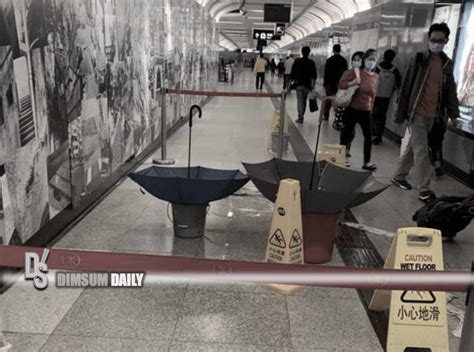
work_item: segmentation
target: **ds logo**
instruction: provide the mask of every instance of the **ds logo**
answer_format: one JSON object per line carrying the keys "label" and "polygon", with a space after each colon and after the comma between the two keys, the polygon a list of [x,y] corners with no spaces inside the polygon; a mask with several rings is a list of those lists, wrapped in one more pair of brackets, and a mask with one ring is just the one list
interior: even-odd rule
{"label": "ds logo", "polygon": [[33,284],[36,289],[41,290],[45,289],[48,285],[48,276],[47,278],[48,267],[46,263],[49,253],[49,249],[44,249],[43,254],[40,261],[38,254],[33,252],[25,252],[25,280],[33,280]]}

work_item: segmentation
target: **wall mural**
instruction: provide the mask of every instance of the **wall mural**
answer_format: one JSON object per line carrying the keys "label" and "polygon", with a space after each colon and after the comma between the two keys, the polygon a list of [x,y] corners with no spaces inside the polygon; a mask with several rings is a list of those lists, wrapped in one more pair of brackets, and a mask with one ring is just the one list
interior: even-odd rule
{"label": "wall mural", "polygon": [[[0,0],[0,244],[22,244],[50,220],[69,205],[77,206],[128,159],[139,154],[160,135],[159,111],[161,102],[156,98],[156,90],[162,87],[207,90],[213,90],[217,83],[217,39],[215,26],[204,9],[192,1],[182,0]],[[199,101],[194,96],[167,97],[168,121],[171,125],[188,110],[190,105]]]}

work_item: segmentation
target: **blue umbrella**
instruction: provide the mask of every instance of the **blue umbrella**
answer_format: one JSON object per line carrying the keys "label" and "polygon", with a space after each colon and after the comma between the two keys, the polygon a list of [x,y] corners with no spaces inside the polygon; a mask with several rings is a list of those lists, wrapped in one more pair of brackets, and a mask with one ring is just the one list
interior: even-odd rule
{"label": "blue umbrella", "polygon": [[206,205],[213,201],[222,199],[234,193],[246,184],[250,179],[238,170],[219,170],[202,167],[166,167],[152,166],[143,170],[131,174],[128,176],[148,192],[159,199],[167,201],[174,204],[193,205]]}
{"label": "blue umbrella", "polygon": [[201,107],[194,105],[190,108],[189,121],[189,134],[188,167],[165,167],[153,166],[137,172],[132,173],[128,176],[151,194],[158,198],[169,202],[173,204],[190,205],[208,205],[210,202],[222,199],[234,193],[246,184],[250,179],[238,170],[220,170],[202,167],[201,166],[191,167],[191,136],[193,112],[194,108],[198,110],[198,117],[201,118],[202,114]]}

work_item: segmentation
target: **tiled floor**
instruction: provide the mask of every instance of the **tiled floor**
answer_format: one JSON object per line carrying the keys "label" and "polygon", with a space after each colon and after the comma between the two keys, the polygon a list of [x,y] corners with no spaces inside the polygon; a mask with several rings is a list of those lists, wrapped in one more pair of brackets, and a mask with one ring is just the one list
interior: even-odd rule
{"label": "tiled floor", "polygon": [[[5,338],[14,345],[13,351],[287,351],[383,351],[355,290],[306,288],[290,296],[282,295],[261,285],[201,283],[189,282],[148,286],[140,290],[110,289],[48,289],[40,293],[21,281],[0,297],[0,302],[6,311],[4,322]],[[55,247],[93,249],[215,258],[263,261],[273,208],[271,203],[265,200],[251,183],[229,198],[213,203],[208,213],[205,239],[185,240],[173,237],[173,227],[167,216],[167,204],[148,195],[143,195],[132,181],[126,179],[59,242]],[[218,168],[243,168],[240,161],[259,162],[273,157],[266,151],[274,107],[270,99],[214,98],[203,108],[203,118],[196,121],[193,128],[192,164]],[[390,231],[412,225],[411,215],[420,205],[414,193],[391,188],[374,200],[353,210],[359,222]],[[456,242],[444,244],[446,268],[468,269],[474,247],[472,225],[457,237]],[[374,161],[380,167],[375,174],[382,182],[388,182],[397,159],[398,148],[389,141],[374,149]],[[169,157],[176,159],[178,166],[186,166],[188,129],[184,126],[168,140]],[[309,146],[314,150],[316,134],[316,114],[307,114],[305,125],[296,125]],[[470,190],[445,176],[434,183],[435,191],[451,194],[463,194]],[[253,77],[249,71],[239,74],[233,87],[219,86],[223,90],[254,91]],[[338,134],[327,123],[322,127],[321,144],[338,142]],[[361,135],[359,131],[353,146],[352,167],[358,167],[361,162]],[[390,243],[387,238],[370,236],[381,254],[385,257]],[[291,117],[295,116],[295,93],[289,97],[287,107]],[[336,251],[330,265],[345,265]],[[463,309],[461,296],[452,296],[455,305]],[[276,91],[280,83],[276,78],[269,82]],[[295,156],[291,148],[286,158],[294,160]],[[453,351],[459,340],[451,336]],[[450,321],[450,330],[457,326],[453,317]],[[150,159],[142,167],[149,166]]]}

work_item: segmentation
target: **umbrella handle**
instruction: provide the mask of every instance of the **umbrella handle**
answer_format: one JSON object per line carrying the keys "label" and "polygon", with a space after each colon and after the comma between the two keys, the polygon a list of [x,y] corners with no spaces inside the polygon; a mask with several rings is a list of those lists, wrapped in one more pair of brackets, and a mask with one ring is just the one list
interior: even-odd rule
{"label": "umbrella handle", "polygon": [[199,105],[192,105],[190,109],[189,116],[189,125],[190,129],[192,127],[193,117],[193,110],[196,109],[198,110],[198,117],[201,118],[202,116],[202,110]]}
{"label": "umbrella handle", "polygon": [[319,145],[321,129],[321,125],[324,117],[323,113],[325,110],[326,105],[330,102],[332,107],[335,108],[334,99],[331,97],[326,97],[322,99],[322,100],[319,119],[318,120],[318,129],[316,143],[314,156],[313,161],[311,177],[310,184],[310,191],[313,187],[314,179],[314,170],[316,166],[317,162],[317,157]]}

